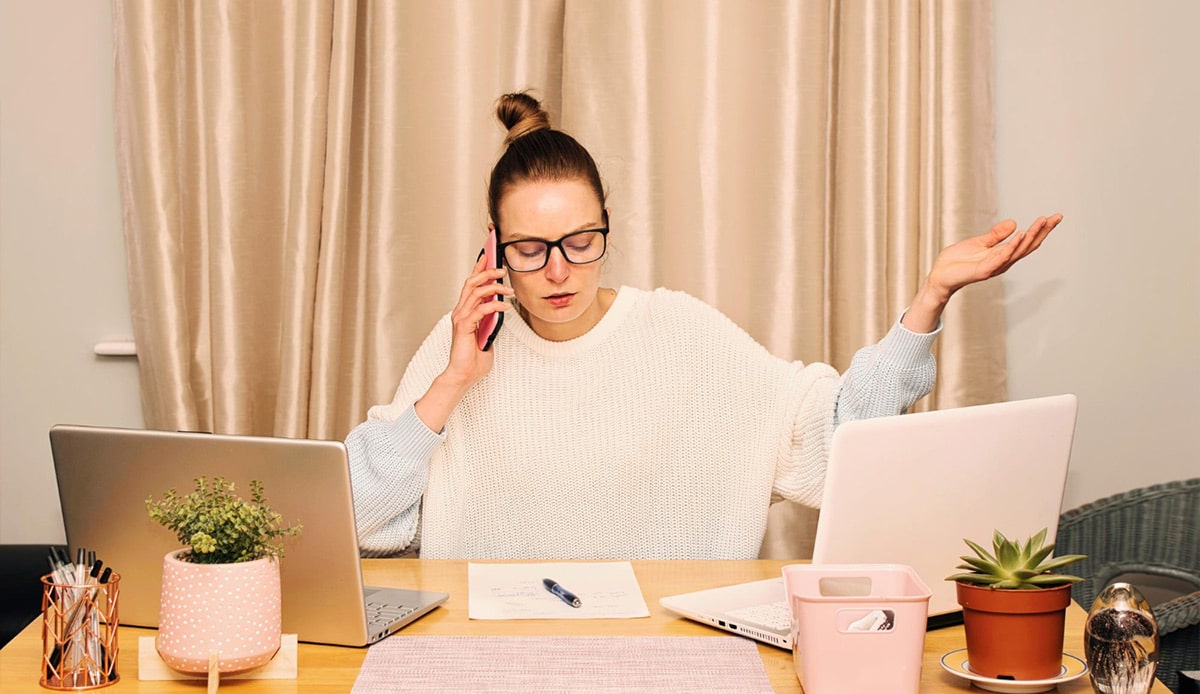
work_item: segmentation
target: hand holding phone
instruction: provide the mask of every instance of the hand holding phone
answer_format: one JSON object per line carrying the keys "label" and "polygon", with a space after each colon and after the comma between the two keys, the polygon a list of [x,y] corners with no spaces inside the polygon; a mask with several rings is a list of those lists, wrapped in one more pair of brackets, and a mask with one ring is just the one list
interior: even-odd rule
{"label": "hand holding phone", "polygon": [[[489,350],[503,323],[503,310],[485,315],[481,320],[476,330],[477,344],[480,350],[485,351]],[[497,251],[498,240],[495,229],[491,229],[481,254],[486,257],[485,265],[487,269],[497,269],[501,267],[501,258]],[[500,295],[492,295],[485,298],[484,301],[503,300]]]}

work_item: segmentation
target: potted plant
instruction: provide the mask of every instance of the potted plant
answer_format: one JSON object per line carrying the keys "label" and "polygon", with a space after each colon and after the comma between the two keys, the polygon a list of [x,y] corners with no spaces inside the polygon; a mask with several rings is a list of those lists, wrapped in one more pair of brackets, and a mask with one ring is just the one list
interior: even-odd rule
{"label": "potted plant", "polygon": [[955,582],[958,603],[963,607],[969,666],[972,673],[993,679],[1038,680],[1057,677],[1061,673],[1066,609],[1071,600],[1071,584],[1081,581],[1081,577],[1052,573],[1057,569],[1083,559],[1085,555],[1066,555],[1049,559],[1055,544],[1045,544],[1047,528],[1023,542],[1010,540],[998,531],[994,532],[991,553],[977,543],[964,539],[976,556],[962,556],[963,563],[956,568],[968,570],[946,578]]}
{"label": "potted plant", "polygon": [[260,480],[251,481],[251,498],[248,502],[235,493],[235,484],[219,476],[210,480],[199,476],[192,493],[180,496],[172,487],[156,502],[152,496],[145,501],[150,518],[174,532],[184,547],[164,556],[157,651],[169,667],[187,673],[209,672],[214,664],[222,674],[251,669],[267,663],[279,649],[281,638],[281,598],[278,560],[283,557],[282,539],[298,534],[302,526],[284,526],[281,515],[268,507]]}

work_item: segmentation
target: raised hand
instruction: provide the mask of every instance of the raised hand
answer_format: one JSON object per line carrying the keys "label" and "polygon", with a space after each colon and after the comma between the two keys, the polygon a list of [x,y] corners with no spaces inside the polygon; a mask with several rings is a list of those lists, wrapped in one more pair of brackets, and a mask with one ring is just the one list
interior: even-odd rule
{"label": "raised hand", "polygon": [[963,287],[1004,273],[1017,262],[1036,250],[1050,233],[1064,219],[1060,213],[1047,217],[1038,217],[1027,230],[1015,234],[1017,227],[1016,222],[1010,219],[998,223],[987,233],[958,242],[943,249],[935,261],[928,280],[934,289],[945,293],[947,297]]}
{"label": "raised hand", "polygon": [[504,269],[486,269],[486,260],[482,255],[477,261],[470,276],[465,280],[458,302],[451,313],[452,337],[448,366],[435,380],[423,397],[416,402],[414,407],[419,418],[433,431],[440,431],[459,401],[469,388],[489,372],[493,363],[495,350],[483,351],[479,349],[476,338],[476,331],[483,317],[488,314],[508,310],[509,302],[484,300],[494,295],[513,296],[512,288],[496,282],[507,273]]}
{"label": "raised hand", "polygon": [[1026,231],[1017,232],[1017,223],[1010,219],[998,223],[987,233],[960,241],[945,248],[940,252],[925,283],[918,293],[903,320],[904,325],[915,332],[928,332],[934,329],[946,304],[954,293],[966,286],[1003,274],[1016,263],[1038,249],[1047,236],[1063,220],[1063,215],[1057,213],[1047,217],[1038,217]]}
{"label": "raised hand", "polygon": [[458,302],[450,314],[453,328],[449,363],[443,375],[457,383],[461,383],[464,391],[488,373],[493,361],[493,351],[483,351],[478,348],[476,330],[485,315],[509,309],[509,303],[486,300],[496,295],[510,296],[514,293],[512,289],[495,281],[505,276],[505,269],[486,269],[486,258],[480,256],[472,270],[472,274],[465,280]]}

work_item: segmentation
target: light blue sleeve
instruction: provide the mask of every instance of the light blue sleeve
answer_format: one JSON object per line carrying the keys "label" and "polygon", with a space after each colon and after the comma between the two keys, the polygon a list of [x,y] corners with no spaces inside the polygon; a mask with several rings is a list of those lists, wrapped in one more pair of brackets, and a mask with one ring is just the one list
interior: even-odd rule
{"label": "light blue sleeve", "polygon": [[411,544],[417,532],[421,501],[428,479],[429,461],[435,449],[444,439],[444,435],[432,432],[419,418],[411,405],[394,421],[369,419],[353,429],[346,438],[359,545],[362,556],[386,556],[401,552]]}
{"label": "light blue sleeve", "polygon": [[858,351],[843,376],[836,408],[836,423],[862,419],[900,414],[933,389],[936,378],[936,362],[931,350],[932,344],[942,329],[941,320],[931,333],[914,333],[897,321],[881,341]]}

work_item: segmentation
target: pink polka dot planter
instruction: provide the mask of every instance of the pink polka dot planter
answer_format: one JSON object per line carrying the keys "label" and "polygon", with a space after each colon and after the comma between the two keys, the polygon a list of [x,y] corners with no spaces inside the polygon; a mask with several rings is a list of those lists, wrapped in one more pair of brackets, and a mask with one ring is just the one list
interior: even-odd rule
{"label": "pink polka dot planter", "polygon": [[240,672],[264,665],[273,658],[281,644],[281,598],[279,564],[271,558],[233,564],[198,564],[180,560],[190,549],[180,549],[164,556],[158,636],[155,649],[166,664],[177,671],[194,674],[208,672],[210,655],[217,654],[220,673]]}

